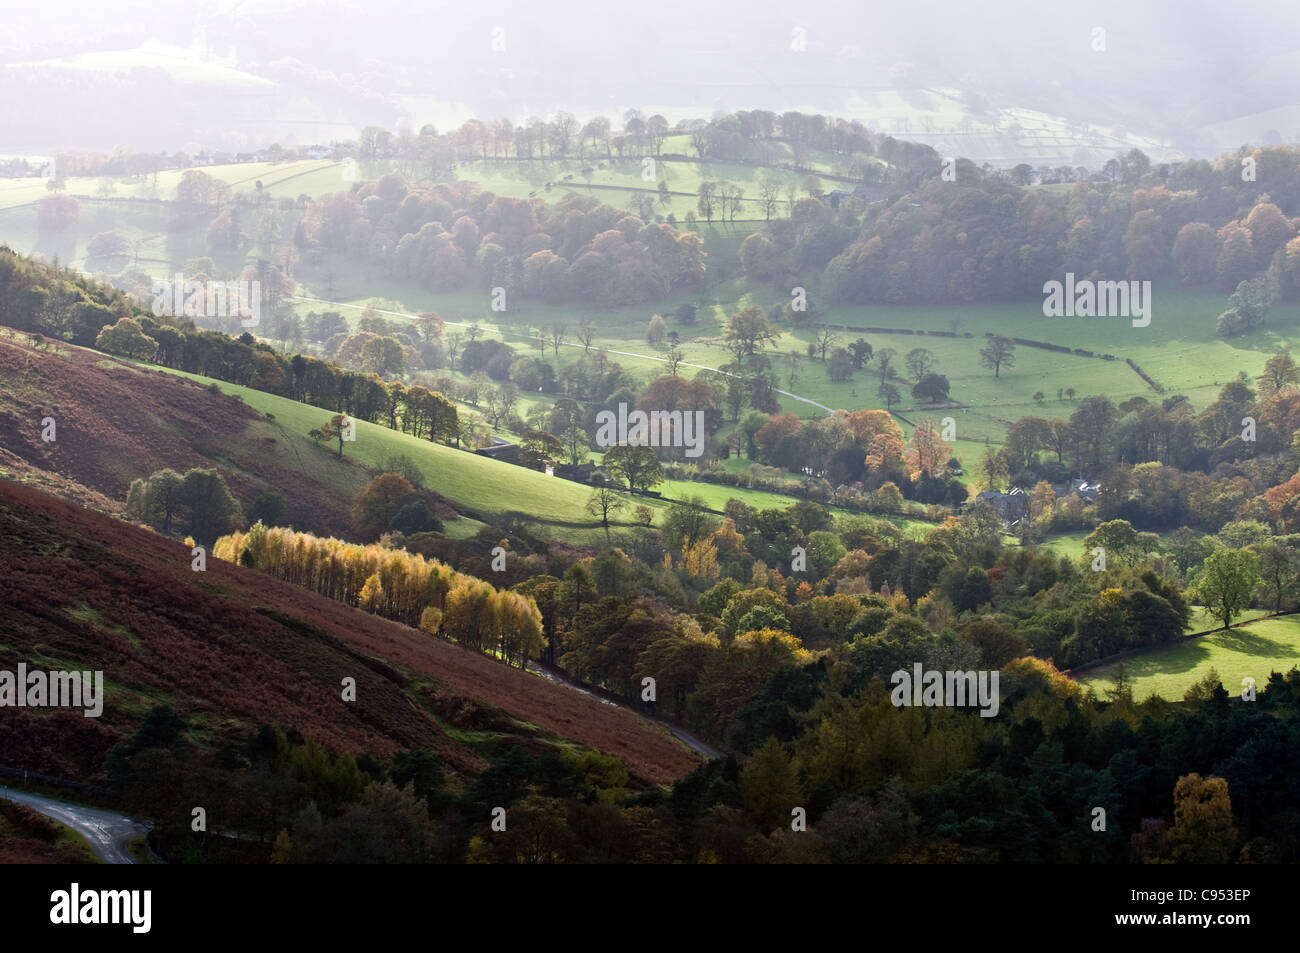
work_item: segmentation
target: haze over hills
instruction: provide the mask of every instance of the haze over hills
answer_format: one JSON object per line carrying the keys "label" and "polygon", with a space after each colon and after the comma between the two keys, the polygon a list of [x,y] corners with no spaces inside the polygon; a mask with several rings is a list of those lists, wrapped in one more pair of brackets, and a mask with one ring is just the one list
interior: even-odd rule
{"label": "haze over hills", "polygon": [[[1227,8],[1201,0],[1180,6],[1177,14],[1112,0],[1083,10],[1009,2],[900,9],[825,2],[786,11],[727,0],[702,12],[681,0],[628,9],[605,21],[578,5],[538,7],[515,1],[446,18],[438,7],[411,8],[397,0],[181,4],[136,0],[128,4],[56,3],[84,28],[71,38],[45,6],[16,9],[0,32],[0,127],[7,130],[0,153],[38,154],[59,151],[246,149],[353,138],[365,125],[453,128],[470,118],[547,118],[560,111],[617,118],[630,107],[674,121],[741,109],[802,110],[853,118],[980,162],[1044,161],[1054,165],[1113,147],[1142,147],[1157,161],[1186,156],[1203,157],[1247,143],[1295,142],[1300,134],[1300,107],[1291,81],[1298,54],[1296,10],[1256,1]],[[1095,49],[1097,28],[1105,30],[1104,51]]]}

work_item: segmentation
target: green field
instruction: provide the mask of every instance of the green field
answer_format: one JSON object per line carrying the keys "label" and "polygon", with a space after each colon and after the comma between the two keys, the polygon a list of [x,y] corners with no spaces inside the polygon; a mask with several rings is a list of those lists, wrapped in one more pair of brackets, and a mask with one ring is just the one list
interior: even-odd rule
{"label": "green field", "polygon": [[[702,163],[659,159],[645,166],[641,157],[600,157],[583,160],[552,159],[530,162],[484,160],[458,163],[453,179],[474,182],[487,191],[516,198],[544,198],[552,203],[571,193],[593,196],[614,207],[625,207],[634,191],[656,195],[656,214],[672,214],[682,223],[688,210],[697,212],[696,198],[702,181],[726,180],[744,189],[741,218],[763,218],[760,196],[760,175],[767,173],[781,185],[777,209],[780,215],[788,214],[788,185],[795,186],[795,201],[807,194],[799,189],[807,175],[746,164],[711,160]],[[823,191],[846,187],[832,180],[817,178]],[[661,202],[657,195],[657,184],[664,181],[670,194]]]}
{"label": "green field", "polygon": [[[1190,607],[1191,611],[1188,624],[1185,631],[1189,633],[1200,633],[1222,628],[1222,621],[1214,616],[1207,607],[1194,605]],[[1265,610],[1257,609],[1247,609],[1235,619],[1233,623],[1251,621],[1262,618],[1269,614]]]}
{"label": "green field", "polygon": [[[1289,304],[1275,308],[1265,329],[1225,341],[1214,333],[1215,321],[1227,302],[1212,290],[1189,290],[1173,285],[1155,289],[1156,314],[1150,328],[1134,328],[1118,319],[1045,319],[1038,301],[995,306],[845,307],[828,309],[825,321],[843,325],[945,330],[955,321],[973,337],[956,339],[916,334],[861,333],[877,349],[892,347],[899,372],[908,350],[923,346],[937,355],[937,371],[950,378],[952,398],[966,407],[941,411],[918,410],[904,386],[904,400],[894,408],[915,422],[952,416],[956,424],[958,456],[970,472],[987,442],[1000,443],[1008,424],[1021,416],[1068,417],[1083,397],[1103,393],[1117,403],[1138,395],[1154,401],[1184,393],[1201,410],[1240,371],[1257,378],[1266,360],[1300,331],[1300,306]],[[339,296],[353,315],[368,302],[408,314],[434,309],[447,318],[504,330],[504,337],[522,351],[530,347],[527,335],[558,323],[573,329],[586,319],[597,325],[597,344],[621,353],[613,357],[644,378],[663,373],[662,357],[668,348],[648,346],[643,338],[650,314],[664,314],[668,329],[679,333],[686,364],[718,367],[732,359],[720,345],[726,316],[750,302],[769,307],[778,296],[744,292],[738,282],[726,281],[694,296],[677,296],[648,307],[612,310],[526,303],[506,314],[490,314],[484,294],[438,295],[389,283],[382,295]],[[779,387],[828,407],[850,410],[880,406],[871,363],[847,382],[831,382],[822,362],[804,356],[792,389],[778,360]],[[987,330],[1117,356],[1111,361],[1020,346],[1015,352],[1015,367],[1004,369],[998,378],[981,366],[978,351]],[[791,329],[784,331],[773,353],[803,352],[816,335],[812,329]],[[681,325],[670,312],[684,299],[702,306],[697,322]],[[783,396],[781,409],[807,418],[821,413],[814,405]],[[1122,359],[1130,357],[1166,390],[1155,393]],[[305,301],[301,310],[323,310],[328,305]],[[858,332],[836,332],[844,344],[859,336]],[[1073,387],[1074,399],[1056,392]]]}
{"label": "green field", "polygon": [[1084,556],[1083,540],[1089,533],[1085,530],[1058,534],[1047,538],[1038,544],[1039,548],[1049,552],[1056,557],[1076,560]]}
{"label": "green field", "polygon": [[[584,508],[592,490],[583,485],[429,441],[363,421],[356,421],[356,441],[344,445],[344,456],[376,470],[389,456],[403,454],[415,460],[425,477],[425,485],[467,511],[487,519],[511,510],[524,513],[544,524],[543,535],[578,544],[600,542],[605,537]],[[329,419],[329,412],[289,399],[219,380],[216,384],[224,394],[236,396],[261,413],[275,415],[273,420],[256,425],[260,429],[274,427],[281,437],[301,437],[281,451],[294,457],[289,466],[311,467],[314,474],[322,477],[334,463],[337,444],[315,444],[305,435]],[[626,505],[614,521],[621,526],[631,526],[633,506],[646,505],[658,516],[674,501],[698,496],[709,508],[721,511],[729,498],[736,498],[758,509],[785,508],[801,498],[767,491],[682,480],[668,480],[657,487],[663,498],[622,494]],[[447,536],[463,539],[474,535],[483,524],[480,520],[466,517],[446,523]],[[899,516],[888,518],[908,536],[926,533],[935,525],[924,520]],[[140,365],[211,385],[211,379],[177,370]],[[827,507],[834,517],[852,515],[840,507]],[[356,488],[340,486],[339,492],[350,496]]]}
{"label": "green field", "polygon": [[[541,521],[563,524],[592,522],[583,509],[591,492],[582,485],[434,443],[375,424],[356,420],[356,441],[344,444],[344,456],[376,469],[389,455],[404,454],[415,460],[425,477],[425,485],[458,505],[486,517],[510,510],[519,510]],[[223,393],[240,396],[246,404],[261,412],[274,414],[274,424],[291,434],[300,435],[309,455],[305,462],[318,472],[333,465],[338,444],[314,446],[306,434],[329,419],[329,412],[284,398],[226,382],[216,382]],[[560,525],[550,534],[574,540],[594,535],[595,529]],[[448,535],[470,535],[457,522],[449,524]],[[210,379],[177,371],[169,372],[208,384]]]}
{"label": "green field", "polygon": [[[405,454],[416,461],[425,477],[425,485],[459,506],[486,518],[508,511],[521,511],[547,525],[543,534],[574,543],[595,543],[604,536],[584,509],[592,490],[584,485],[434,443],[375,424],[356,421],[356,441],[344,445],[344,456],[375,469],[390,455]],[[303,447],[294,450],[318,474],[332,465],[337,444],[313,446],[306,434],[330,418],[328,412],[282,397],[225,382],[216,382],[223,393],[240,397],[251,408],[274,415],[273,425],[284,433],[301,436]],[[617,523],[631,526],[631,506],[645,504],[658,514],[673,500],[699,495],[709,507],[721,510],[728,498],[736,497],[757,508],[780,508],[797,502],[797,497],[761,491],[685,481],[667,481],[659,488],[665,498],[657,499],[623,494],[628,507],[618,515]],[[467,539],[483,524],[470,518],[447,523],[447,536]],[[213,383],[210,379],[176,370],[154,368],[204,383]],[[893,521],[907,530],[912,524],[930,526],[923,521],[902,519]]]}
{"label": "green field", "polygon": [[[1263,329],[1225,341],[1215,333],[1216,317],[1227,305],[1226,296],[1207,288],[1189,289],[1169,280],[1155,285],[1151,325],[1136,329],[1124,318],[1046,318],[1039,298],[1006,304],[915,306],[876,305],[827,307],[814,299],[818,319],[830,324],[913,330],[913,334],[836,331],[841,346],[862,335],[877,349],[893,348],[896,374],[906,374],[903,358],[910,349],[923,346],[937,355],[936,371],[948,377],[957,409],[918,410],[907,381],[894,381],[904,396],[894,409],[914,423],[951,416],[956,424],[955,452],[970,476],[984,447],[1002,442],[1007,424],[1024,415],[1068,418],[1083,397],[1103,393],[1117,403],[1138,395],[1153,401],[1184,393],[1199,411],[1212,402],[1223,384],[1242,373],[1257,378],[1267,358],[1292,341],[1300,329],[1300,306],[1293,302],[1274,307]],[[651,315],[659,312],[681,339],[685,375],[732,360],[721,345],[727,316],[749,303],[767,308],[788,299],[788,290],[746,282],[736,261],[740,245],[761,223],[695,225],[705,244],[709,273],[704,285],[646,305],[609,309],[579,304],[556,306],[516,298],[505,313],[493,313],[486,290],[436,294],[414,282],[391,279],[378,264],[332,255],[296,268],[299,295],[333,302],[299,300],[300,312],[334,307],[355,318],[366,304],[406,315],[434,309],[451,323],[478,324],[510,341],[520,353],[530,353],[530,336],[558,324],[570,328],[570,345],[560,355],[574,356],[572,334],[584,320],[597,326],[596,343],[645,382],[663,373],[667,345],[647,345],[644,332]],[[203,228],[171,228],[173,212],[165,203],[122,203],[121,198],[174,197],[180,171],[112,181],[111,197],[101,179],[68,179],[68,191],[83,198],[80,221],[57,235],[37,233],[32,203],[46,192],[40,179],[0,180],[0,241],[71,264],[84,264],[86,243],[96,234],[116,228],[130,239],[142,269],[154,275],[169,274],[188,259],[209,254]],[[462,163],[453,175],[505,195],[537,191],[552,202],[567,190],[586,191],[586,167],[592,184],[644,189],[639,158]],[[824,413],[818,405],[849,410],[880,407],[873,361],[847,381],[832,382],[823,363],[805,356],[815,328],[786,327],[772,350],[780,388],[806,400],[780,396],[781,409],[808,418]],[[205,171],[243,192],[259,183],[272,196],[317,195],[347,187],[341,161],[325,159],[206,167]],[[754,165],[661,161],[653,171],[675,191],[693,192],[704,177],[750,183],[762,170]],[[1014,363],[997,377],[981,366],[978,352],[988,331],[1116,356],[1116,361],[1018,346]],[[271,245],[254,245],[217,261],[217,270],[234,272]],[[683,325],[671,313],[682,302],[698,306],[698,321]],[[1157,394],[1124,361],[1130,357],[1165,389]],[[291,235],[300,211],[281,211],[280,235]],[[626,192],[595,189],[592,193],[617,206],[625,203]],[[360,165],[361,179],[389,171],[390,162]],[[802,355],[792,384],[782,357],[793,351]],[[690,197],[676,196],[658,210],[684,212]],[[688,151],[684,137],[669,137],[665,151]],[[949,338],[919,332],[955,330],[963,337]],[[818,275],[810,274],[805,284],[815,291]],[[828,167],[833,156],[810,159]],[[1075,398],[1057,392],[1073,388]]]}
{"label": "green field", "polygon": [[[1246,625],[1155,650],[1122,662],[1126,676],[1131,680],[1134,700],[1140,701],[1154,695],[1173,701],[1181,701],[1184,692],[1213,668],[1217,671],[1225,688],[1230,694],[1239,695],[1242,689],[1242,680],[1248,676],[1254,678],[1258,687],[1262,687],[1271,671],[1285,672],[1300,663],[1300,615],[1254,621]],[[1114,672],[1120,662],[1087,671],[1080,683],[1100,693],[1111,686]]]}

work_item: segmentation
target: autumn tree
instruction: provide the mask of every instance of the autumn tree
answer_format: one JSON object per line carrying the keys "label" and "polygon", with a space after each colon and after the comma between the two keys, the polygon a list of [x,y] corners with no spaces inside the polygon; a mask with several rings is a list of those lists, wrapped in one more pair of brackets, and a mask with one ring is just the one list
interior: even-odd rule
{"label": "autumn tree", "polygon": [[1265,267],[1276,251],[1296,234],[1291,222],[1276,205],[1270,202],[1261,202],[1253,207],[1243,223],[1245,228],[1250,232],[1253,246],[1260,268]]}
{"label": "autumn tree", "polygon": [[933,420],[927,418],[916,428],[908,445],[906,456],[913,480],[919,477],[933,477],[953,454],[952,447],[943,440]]}
{"label": "autumn tree", "polygon": [[1221,290],[1229,291],[1248,278],[1258,270],[1257,258],[1251,232],[1235,221],[1229,223],[1218,230],[1217,235],[1220,244],[1215,266],[1216,282]]}
{"label": "autumn tree", "polygon": [[415,319],[414,323],[424,343],[431,343],[442,338],[445,326],[445,321],[437,312],[423,312]]}
{"label": "autumn tree", "polygon": [[338,439],[338,456],[343,457],[343,444],[347,438],[348,433],[355,427],[355,423],[342,414],[336,414],[318,429],[323,439],[327,440]]}
{"label": "autumn tree", "polygon": [[1264,371],[1259,380],[1259,392],[1261,397],[1268,396],[1300,383],[1300,370],[1289,353],[1284,351],[1269,358],[1265,365]]}
{"label": "autumn tree", "polygon": [[680,566],[684,574],[701,587],[710,583],[718,578],[719,570],[717,546],[710,537],[690,543],[683,543]]}
{"label": "autumn tree", "polygon": [[1203,222],[1190,222],[1179,229],[1172,251],[1172,258],[1184,284],[1193,285],[1211,282],[1215,277],[1215,265],[1219,250],[1219,240],[1211,226]]}
{"label": "autumn tree", "polygon": [[396,473],[381,473],[355,496],[351,512],[351,521],[358,534],[366,539],[376,539],[388,529],[390,523],[406,503],[410,502],[416,491],[409,481]]}
{"label": "autumn tree", "polygon": [[1039,480],[1030,495],[1028,510],[1022,522],[1022,540],[1033,541],[1044,533],[1053,515],[1057,495],[1049,482]]}
{"label": "autumn tree", "polygon": [[648,344],[655,346],[662,344],[667,332],[665,323],[662,317],[656,313],[650,318],[647,329],[646,338]]}

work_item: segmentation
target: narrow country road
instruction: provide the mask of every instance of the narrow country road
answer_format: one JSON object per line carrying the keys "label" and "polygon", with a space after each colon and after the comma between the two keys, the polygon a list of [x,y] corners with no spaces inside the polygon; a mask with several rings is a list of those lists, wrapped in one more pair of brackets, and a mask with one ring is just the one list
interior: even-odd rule
{"label": "narrow country road", "polygon": [[123,815],[60,801],[40,795],[4,789],[0,797],[26,806],[70,827],[85,838],[94,852],[106,864],[132,864],[137,862],[127,850],[128,842],[148,833],[152,825],[136,821]]}
{"label": "narrow country road", "polygon": [[[774,392],[795,400],[815,406],[829,415],[835,413],[833,409],[823,404],[787,391],[773,388]],[[364,306],[341,303],[307,296],[291,295],[293,299],[364,311]],[[606,353],[630,357],[662,363],[669,363],[665,358],[634,352],[605,348]],[[419,316],[414,314],[376,308],[373,313],[413,319]],[[721,373],[717,368],[682,361],[679,366]],[[523,332],[509,331],[498,331],[503,337],[507,334],[532,340],[537,340],[535,336]],[[474,326],[463,322],[443,321],[447,325],[468,328]],[[582,343],[570,342],[561,342],[562,346],[582,348]]]}
{"label": "narrow country road", "polygon": [[665,729],[684,744],[697,752],[707,759],[712,760],[722,757],[721,753],[710,747],[688,732],[669,723],[618,704],[608,699],[595,695],[586,689],[567,680],[556,671],[546,668],[535,662],[528,662],[528,671],[552,682],[597,699],[604,704],[630,711],[634,714],[643,719]]}

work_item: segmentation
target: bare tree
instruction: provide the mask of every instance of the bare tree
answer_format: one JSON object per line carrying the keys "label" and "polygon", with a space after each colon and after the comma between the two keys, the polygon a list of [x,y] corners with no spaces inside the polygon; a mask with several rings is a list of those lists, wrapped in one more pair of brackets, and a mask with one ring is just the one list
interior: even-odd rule
{"label": "bare tree", "polygon": [[819,332],[815,340],[820,359],[825,363],[826,359],[827,351],[837,346],[840,342],[839,337],[829,327],[823,327]]}
{"label": "bare tree", "polygon": [[760,182],[760,200],[766,220],[770,221],[776,210],[779,185],[772,177],[765,177]]}
{"label": "bare tree", "polygon": [[600,521],[608,537],[611,517],[618,511],[624,507],[625,503],[614,489],[606,486],[596,488],[586,505],[587,511]]}
{"label": "bare tree", "polygon": [[875,370],[880,378],[882,386],[887,382],[889,376],[892,371],[892,362],[896,354],[895,350],[891,348],[881,348],[875,352],[876,365]]}
{"label": "bare tree", "polygon": [[554,352],[556,358],[558,359],[559,347],[565,342],[568,328],[567,325],[557,323],[552,326],[550,334],[550,339]]}
{"label": "bare tree", "polygon": [[799,379],[799,372],[802,356],[798,351],[792,350],[785,356],[784,361],[786,367],[787,385],[792,391]]}

